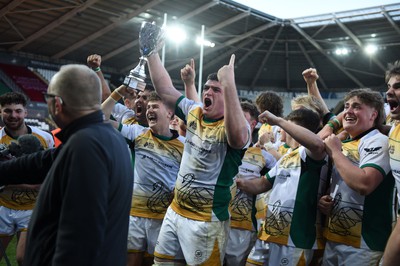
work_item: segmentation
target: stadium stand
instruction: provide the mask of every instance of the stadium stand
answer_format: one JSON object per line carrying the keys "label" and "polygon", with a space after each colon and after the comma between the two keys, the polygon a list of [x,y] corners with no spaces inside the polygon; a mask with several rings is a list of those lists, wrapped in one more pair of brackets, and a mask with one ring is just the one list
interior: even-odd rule
{"label": "stadium stand", "polygon": [[48,83],[49,83],[51,79],[57,72],[58,71],[46,69],[40,68],[38,68],[32,69],[30,67],[31,71],[32,71],[39,75]]}
{"label": "stadium stand", "polygon": [[47,86],[44,81],[40,79],[31,71],[27,68],[22,66],[8,65],[4,64],[0,64],[0,69],[18,85],[31,100],[32,101],[41,102],[45,101],[43,99],[42,93],[47,91]]}
{"label": "stadium stand", "polygon": [[56,126],[52,120],[49,117],[47,105],[46,103],[34,102],[30,102],[27,106],[28,114],[26,118],[25,117],[25,122],[29,125],[37,127],[45,131],[49,132],[55,128],[56,128]]}
{"label": "stadium stand", "polygon": [[[27,106],[28,114],[25,120],[26,124],[37,127],[45,131],[49,132],[55,128],[56,126],[52,120],[49,117],[47,106],[47,104],[42,101],[42,96],[40,92],[40,102],[30,100]],[[5,84],[10,82],[4,82],[4,77],[0,77],[0,95],[4,94],[8,92],[15,91],[24,93],[26,96],[30,97],[24,89],[22,91],[15,86],[10,86]],[[33,84],[37,84],[37,80],[35,80]],[[0,120],[0,126],[2,126],[2,122]],[[30,87],[34,85],[28,85]],[[9,78],[12,79],[11,75]]]}
{"label": "stadium stand", "polygon": [[0,80],[0,95],[5,94],[3,93],[11,92],[12,90],[2,82]]}

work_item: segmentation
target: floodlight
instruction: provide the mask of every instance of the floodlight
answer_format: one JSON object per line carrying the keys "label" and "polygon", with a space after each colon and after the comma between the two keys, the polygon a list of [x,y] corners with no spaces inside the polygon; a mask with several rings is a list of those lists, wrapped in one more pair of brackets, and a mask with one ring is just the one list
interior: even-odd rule
{"label": "floodlight", "polygon": [[378,47],[376,45],[370,44],[366,46],[364,50],[365,50],[365,51],[368,55],[372,55],[376,53],[378,49]]}
{"label": "floodlight", "polygon": [[187,35],[185,31],[181,27],[177,26],[167,26],[166,28],[167,38],[173,41],[178,44],[182,43],[183,42],[187,39]]}
{"label": "floodlight", "polygon": [[338,55],[347,55],[349,52],[350,51],[346,48],[338,48],[335,50],[335,54]]}
{"label": "floodlight", "polygon": [[215,43],[212,42],[208,40],[203,39],[202,41],[201,37],[197,37],[196,42],[199,45],[201,45],[209,47],[215,47]]}

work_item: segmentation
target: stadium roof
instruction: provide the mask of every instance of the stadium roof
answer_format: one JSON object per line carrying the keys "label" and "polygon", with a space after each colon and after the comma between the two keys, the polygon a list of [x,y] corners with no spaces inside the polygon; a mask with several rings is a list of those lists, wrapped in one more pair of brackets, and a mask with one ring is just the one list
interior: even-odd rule
{"label": "stadium roof", "polygon": [[[188,36],[187,40],[179,46],[170,41],[166,42],[165,66],[177,84],[180,84],[179,70],[192,58],[199,62],[200,47],[194,41],[200,34],[201,25],[205,25],[205,38],[216,44],[214,47],[204,47],[203,75],[219,70],[222,65],[227,64],[232,53],[236,53],[236,80],[239,88],[251,90],[272,89],[290,92],[304,90],[304,82],[300,72],[309,67],[316,67],[321,77],[319,85],[322,91],[346,91],[351,88],[360,87],[369,87],[381,90],[385,89],[383,76],[388,63],[400,59],[400,3],[361,9],[290,19],[282,19],[228,0],[84,0],[0,0],[0,61],[7,63],[17,63],[30,64],[38,61],[51,63],[85,62],[88,54],[96,53],[103,56],[103,69],[112,75],[115,83],[137,64],[139,56],[138,33],[142,21],[154,21],[159,25],[163,25],[165,13],[168,19],[167,26],[179,23],[184,26]],[[366,47],[375,54],[366,54]]]}
{"label": "stadium roof", "polygon": [[358,1],[338,0],[328,3],[326,1],[314,0],[304,0],[300,1],[296,0],[286,0],[284,5],[274,0],[234,0],[234,1],[265,13],[284,19],[291,19],[301,17],[319,15],[329,13],[333,13],[347,11],[357,9],[363,9],[378,6],[393,4],[398,3],[398,0],[368,0]]}

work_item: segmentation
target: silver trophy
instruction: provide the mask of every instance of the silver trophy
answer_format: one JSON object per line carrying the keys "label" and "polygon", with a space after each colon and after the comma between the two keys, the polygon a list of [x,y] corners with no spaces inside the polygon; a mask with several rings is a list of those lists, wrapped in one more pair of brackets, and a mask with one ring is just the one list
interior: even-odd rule
{"label": "silver trophy", "polygon": [[141,55],[139,63],[135,68],[130,71],[129,75],[125,77],[123,84],[130,88],[134,89],[138,88],[138,82],[145,82],[146,77],[145,70],[145,66],[147,62],[147,57],[154,53],[158,51],[162,45],[164,38],[164,33],[162,29],[153,23],[143,22],[140,29],[139,36],[139,41],[140,51]]}

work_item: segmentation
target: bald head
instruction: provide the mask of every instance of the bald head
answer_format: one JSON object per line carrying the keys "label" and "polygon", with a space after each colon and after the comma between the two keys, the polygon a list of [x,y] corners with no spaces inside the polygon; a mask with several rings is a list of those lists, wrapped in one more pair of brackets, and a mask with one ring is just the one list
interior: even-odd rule
{"label": "bald head", "polygon": [[70,111],[79,111],[100,110],[101,106],[101,84],[99,79],[95,72],[86,66],[84,65],[72,64],[68,65],[62,66],[59,72],[53,76],[49,85],[49,93],[51,93],[60,96],[64,102],[65,108]]}

